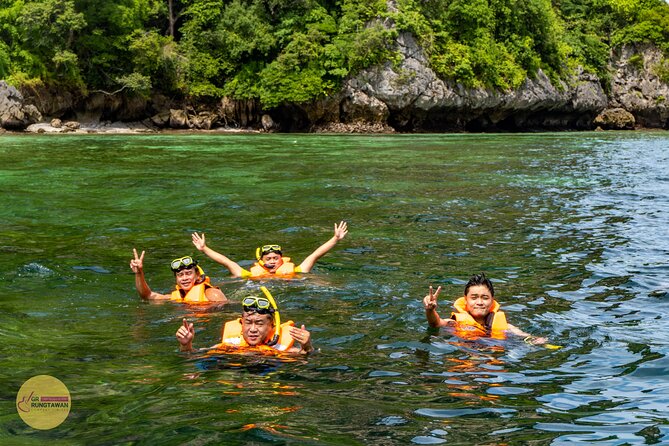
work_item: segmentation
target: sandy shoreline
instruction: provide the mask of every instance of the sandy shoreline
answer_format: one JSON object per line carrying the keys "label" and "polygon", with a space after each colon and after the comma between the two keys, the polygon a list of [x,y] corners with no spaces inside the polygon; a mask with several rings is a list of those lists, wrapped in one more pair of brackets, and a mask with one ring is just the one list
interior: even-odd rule
{"label": "sandy shoreline", "polygon": [[11,133],[50,134],[152,134],[179,133],[177,134],[190,133],[262,133],[261,131],[250,129],[245,129],[222,127],[209,130],[195,129],[160,129],[155,127],[151,127],[141,122],[114,122],[102,123],[98,122],[78,123],[78,128],[72,128],[65,125],[56,128],[47,122],[43,122],[30,125],[23,131],[15,131]]}
{"label": "sandy shoreline", "polygon": [[[279,133],[285,132],[269,132],[257,129],[247,128],[219,127],[207,130],[203,129],[184,129],[160,128],[149,126],[142,122],[72,122],[55,127],[48,122],[35,123],[22,130],[15,130],[0,128],[0,134],[117,134],[121,135],[144,134],[252,134]],[[340,125],[338,126],[327,126],[314,129],[310,132],[298,132],[308,134],[395,134],[394,129],[383,126],[360,126]],[[666,131],[665,129],[637,127],[636,128],[623,131]],[[589,130],[564,129],[563,132],[606,131],[599,128]],[[504,133],[542,133],[541,130],[528,130],[524,132],[501,132]],[[444,132],[444,134],[461,133],[487,133],[485,132]],[[547,130],[544,132],[554,132],[557,130]]]}

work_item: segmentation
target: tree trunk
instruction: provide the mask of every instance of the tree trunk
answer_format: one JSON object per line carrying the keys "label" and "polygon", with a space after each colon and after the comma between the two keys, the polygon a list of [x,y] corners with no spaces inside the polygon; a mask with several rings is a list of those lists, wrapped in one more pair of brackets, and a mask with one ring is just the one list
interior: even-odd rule
{"label": "tree trunk", "polygon": [[168,4],[169,26],[169,34],[172,39],[174,39],[174,31],[175,27],[176,19],[174,15],[173,0],[168,0]]}

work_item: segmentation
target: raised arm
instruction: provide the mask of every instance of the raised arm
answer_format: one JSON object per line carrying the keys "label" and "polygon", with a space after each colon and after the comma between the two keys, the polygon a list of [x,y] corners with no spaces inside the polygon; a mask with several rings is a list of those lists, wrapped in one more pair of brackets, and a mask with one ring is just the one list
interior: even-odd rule
{"label": "raised arm", "polygon": [[436,311],[437,303],[438,296],[441,290],[441,286],[438,287],[436,291],[433,292],[433,288],[431,285],[429,288],[429,294],[424,297],[423,300],[424,307],[427,320],[430,327],[442,327],[447,326],[455,322],[450,319],[442,319]]}
{"label": "raised arm", "polygon": [[134,258],[130,262],[130,267],[135,274],[135,286],[141,298],[147,300],[152,300],[169,299],[170,295],[165,295],[158,293],[152,291],[146,282],[143,270],[143,262],[145,251],[142,251],[141,255],[138,255],[137,250],[133,247],[133,252]]}
{"label": "raised arm", "polygon": [[305,273],[310,272],[316,262],[346,236],[348,232],[347,228],[347,224],[345,221],[341,221],[338,225],[334,223],[334,233],[333,237],[319,247],[302,262],[299,266],[299,271]]}
{"label": "raised arm", "polygon": [[193,351],[192,344],[194,337],[194,323],[189,323],[184,317],[182,326],[180,326],[175,335],[179,343],[181,351]]}
{"label": "raised arm", "polygon": [[240,265],[223,255],[213,250],[206,245],[205,236],[204,232],[200,235],[196,232],[192,234],[192,241],[196,248],[211,259],[227,268],[229,270],[233,277],[241,277],[243,269]]}
{"label": "raised arm", "polygon": [[311,342],[311,337],[310,332],[306,330],[305,325],[302,325],[301,328],[294,327],[290,327],[290,334],[292,338],[300,344],[300,348],[291,348],[290,353],[309,354],[315,350]]}

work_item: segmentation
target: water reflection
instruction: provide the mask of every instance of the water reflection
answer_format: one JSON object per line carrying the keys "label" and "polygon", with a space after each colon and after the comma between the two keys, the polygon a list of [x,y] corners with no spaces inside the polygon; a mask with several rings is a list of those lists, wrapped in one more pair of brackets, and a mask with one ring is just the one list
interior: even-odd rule
{"label": "water reflection", "polygon": [[[34,373],[54,374],[71,388],[74,409],[63,428],[46,433],[31,431],[16,418],[3,419],[0,434],[8,443],[58,441],[81,444],[185,444],[587,444],[660,444],[669,442],[669,380],[667,314],[669,310],[666,224],[669,210],[668,143],[666,134],[599,134],[483,135],[401,135],[372,137],[298,136],[204,136],[28,138],[2,137],[0,185],[4,194],[0,211],[0,303],[3,410],[11,415],[16,389]],[[176,252],[192,249],[189,234],[196,229],[211,234],[232,257],[252,261],[251,241],[277,233],[298,257],[319,243],[332,218],[346,218],[352,227],[347,242],[321,262],[312,275],[270,285],[286,315],[310,328],[320,353],[301,360],[210,353],[180,354],[173,334],[185,316],[195,322],[200,347],[218,343],[222,324],[239,313],[239,305],[195,309],[177,305],[140,303],[127,270],[127,254],[133,245],[151,246],[151,278],[157,285],[174,282],[166,265]],[[444,296],[458,297],[465,277],[483,270],[492,278],[511,323],[564,347],[555,351],[525,344],[520,340],[462,340],[446,330],[427,333],[420,301],[428,284],[442,285]],[[205,269],[233,301],[264,283],[231,280],[226,271],[210,263]],[[205,169],[183,178],[183,167],[196,155]]]}

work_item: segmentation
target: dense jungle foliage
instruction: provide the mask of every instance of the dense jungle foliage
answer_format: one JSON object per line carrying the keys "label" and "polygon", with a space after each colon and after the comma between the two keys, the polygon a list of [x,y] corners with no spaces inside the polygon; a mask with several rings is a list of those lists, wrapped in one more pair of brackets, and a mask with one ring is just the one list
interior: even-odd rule
{"label": "dense jungle foliage", "polygon": [[[16,86],[45,86],[79,91],[132,92],[146,95],[155,90],[172,96],[258,98],[266,108],[286,102],[304,103],[336,90],[345,78],[363,68],[385,61],[396,64],[400,57],[393,45],[397,33],[411,32],[424,48],[434,71],[444,79],[459,82],[468,87],[514,88],[541,69],[554,80],[566,77],[578,65],[606,80],[610,48],[629,43],[652,43],[669,52],[669,6],[662,0],[142,0],[0,0],[0,76]],[[667,79],[666,63],[656,69]]]}

